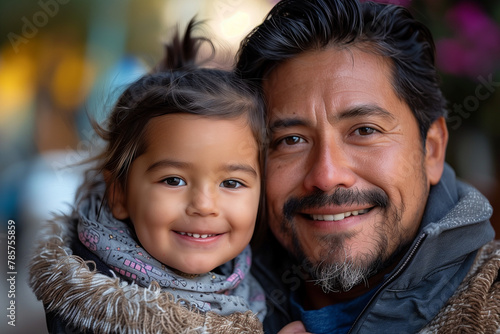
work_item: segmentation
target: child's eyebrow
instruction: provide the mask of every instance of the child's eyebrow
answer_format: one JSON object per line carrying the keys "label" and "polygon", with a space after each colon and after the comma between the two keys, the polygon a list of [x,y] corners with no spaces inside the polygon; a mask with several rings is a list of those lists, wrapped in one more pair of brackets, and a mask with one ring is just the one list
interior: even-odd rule
{"label": "child's eyebrow", "polygon": [[192,165],[191,164],[184,162],[176,161],[174,160],[164,159],[153,163],[147,168],[146,172],[151,172],[157,169],[165,168],[169,167],[180,168],[188,168]]}
{"label": "child's eyebrow", "polygon": [[[189,168],[193,165],[190,163],[167,159],[162,159],[150,165],[146,170],[147,174],[148,173],[152,172],[157,169],[172,167],[174,168],[185,169]],[[257,177],[258,175],[255,169],[251,165],[245,164],[234,163],[222,164],[221,170],[229,172],[234,171],[240,171],[245,172],[252,175],[252,176]]]}
{"label": "child's eyebrow", "polygon": [[259,176],[258,175],[255,169],[251,166],[247,164],[228,164],[224,166],[223,170],[230,171],[240,171],[248,173],[255,177]]}

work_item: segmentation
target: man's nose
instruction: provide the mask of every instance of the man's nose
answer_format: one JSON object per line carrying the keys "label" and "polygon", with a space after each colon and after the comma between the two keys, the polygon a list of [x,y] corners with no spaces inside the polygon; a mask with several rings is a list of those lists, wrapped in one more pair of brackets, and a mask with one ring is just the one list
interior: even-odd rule
{"label": "man's nose", "polygon": [[329,192],[339,187],[349,188],[353,186],[355,182],[356,176],[349,161],[349,157],[341,146],[337,146],[333,140],[325,138],[315,146],[308,160],[308,166],[307,173],[304,180],[304,187],[309,191],[313,191],[320,190],[324,192]]}
{"label": "man's nose", "polygon": [[218,216],[219,210],[217,204],[217,190],[212,187],[202,187],[191,190],[189,202],[186,209],[186,213],[189,215],[208,216]]}

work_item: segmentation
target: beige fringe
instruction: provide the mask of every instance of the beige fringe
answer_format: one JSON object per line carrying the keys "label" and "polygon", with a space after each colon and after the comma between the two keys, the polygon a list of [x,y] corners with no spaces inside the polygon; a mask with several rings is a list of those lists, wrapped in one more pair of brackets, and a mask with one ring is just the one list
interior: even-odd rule
{"label": "beige fringe", "polygon": [[135,284],[122,281],[116,277],[112,278],[96,272],[94,263],[73,255],[69,247],[71,237],[75,235],[75,231],[70,229],[65,221],[72,219],[68,217],[59,217],[47,224],[38,242],[30,266],[30,285],[38,299],[42,301],[48,311],[56,313],[65,322],[80,330],[92,330],[95,334],[124,333],[136,334],[149,333],[256,333],[263,333],[261,323],[252,312],[233,314],[229,316],[222,316],[211,312],[204,314],[181,305],[180,300],[176,302],[172,294],[163,291],[155,281],[148,289]]}

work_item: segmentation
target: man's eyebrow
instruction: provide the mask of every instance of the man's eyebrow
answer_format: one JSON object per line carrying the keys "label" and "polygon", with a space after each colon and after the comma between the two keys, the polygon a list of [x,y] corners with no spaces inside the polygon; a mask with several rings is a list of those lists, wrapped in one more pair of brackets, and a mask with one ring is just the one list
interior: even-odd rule
{"label": "man's eyebrow", "polygon": [[[359,105],[361,106],[356,106],[343,111],[333,116],[336,121],[352,118],[364,116],[377,116],[393,120],[395,119],[394,115],[384,108],[377,105]],[[281,118],[274,120],[269,123],[269,130],[273,132],[279,129],[290,127],[299,126],[309,126],[309,121],[296,117],[290,117],[288,118]]]}
{"label": "man's eyebrow", "polygon": [[296,126],[305,126],[309,125],[307,121],[299,118],[281,118],[271,121],[269,124],[269,129],[272,133],[273,132],[279,129],[284,128]]}
{"label": "man's eyebrow", "polygon": [[146,172],[151,172],[157,169],[165,168],[169,167],[178,168],[187,168],[191,166],[191,164],[184,162],[177,161],[168,159],[164,159],[157,161],[150,165],[146,170]]}
{"label": "man's eyebrow", "polygon": [[377,105],[359,105],[361,106],[356,106],[349,109],[343,111],[335,115],[335,119],[339,121],[345,119],[353,118],[357,117],[366,116],[377,116],[393,120],[395,119],[394,115],[384,108]]}

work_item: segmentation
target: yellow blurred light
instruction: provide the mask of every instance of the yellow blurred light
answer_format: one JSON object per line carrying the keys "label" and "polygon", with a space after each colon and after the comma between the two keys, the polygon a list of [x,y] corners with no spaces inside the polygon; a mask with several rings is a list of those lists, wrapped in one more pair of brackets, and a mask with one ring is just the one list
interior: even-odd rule
{"label": "yellow blurred light", "polygon": [[14,55],[8,50],[4,49],[0,54],[0,124],[12,126],[13,122],[16,123],[25,117],[30,105],[33,101],[35,93],[36,76],[35,75],[35,65],[30,57],[25,54],[20,54]]}
{"label": "yellow blurred light", "polygon": [[78,54],[65,56],[63,59],[57,66],[51,84],[51,92],[56,106],[67,110],[76,108],[82,104],[92,84],[94,76],[93,70],[89,63],[85,60],[83,56]]}
{"label": "yellow blurred light", "polygon": [[225,19],[221,23],[221,30],[223,37],[229,39],[238,38],[242,36],[249,28],[250,24],[250,17],[248,13],[239,11],[230,17]]}

